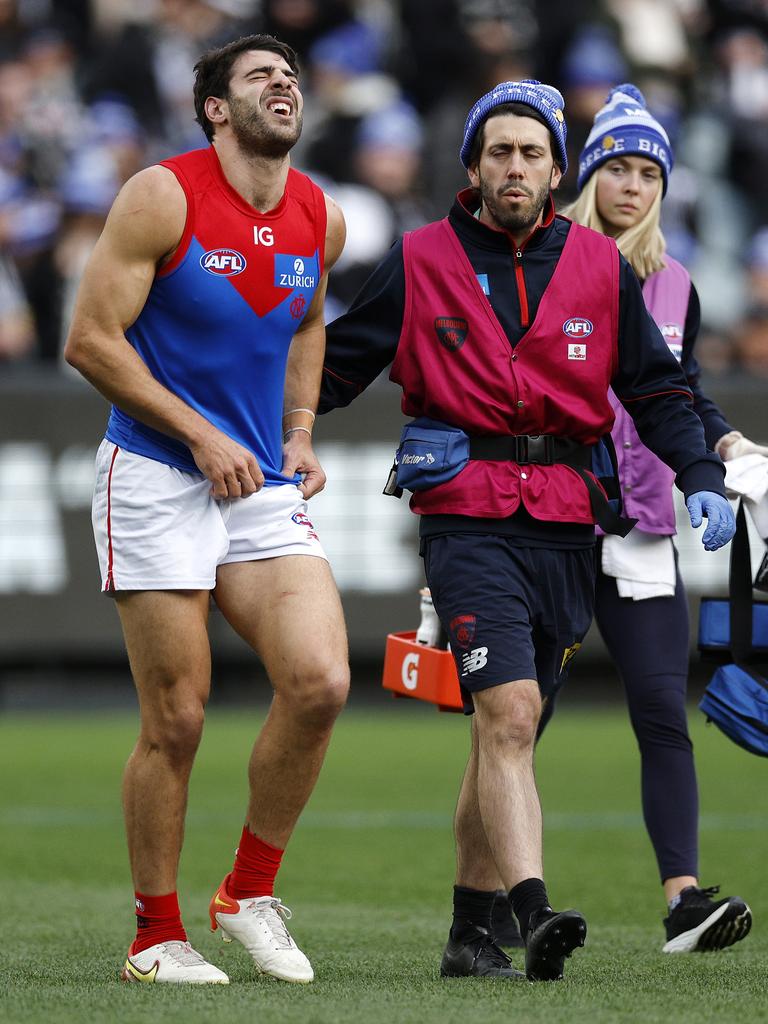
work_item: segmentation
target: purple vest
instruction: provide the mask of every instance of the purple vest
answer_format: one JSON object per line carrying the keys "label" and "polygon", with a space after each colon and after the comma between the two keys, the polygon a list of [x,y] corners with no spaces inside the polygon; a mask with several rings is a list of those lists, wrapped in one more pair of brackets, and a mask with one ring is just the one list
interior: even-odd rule
{"label": "purple vest", "polygon": [[[672,535],[676,532],[672,486],[675,478],[674,472],[646,447],[640,440],[631,418],[611,390],[610,397],[616,416],[615,424],[611,432],[616,447],[624,504],[624,515],[638,519],[637,529],[651,534]],[[681,360],[684,329],[690,293],[690,276],[683,266],[666,254],[666,267],[647,278],[643,286],[643,296],[648,310],[655,321],[675,358]]]}
{"label": "purple vest", "polygon": [[[427,416],[459,426],[471,435],[554,434],[592,445],[612,428],[614,415],[607,394],[617,361],[618,285],[619,256],[613,240],[573,223],[554,273],[541,299],[535,320],[513,350],[466,254],[447,219],[405,235],[403,252],[406,282],[406,297],[403,327],[390,377],[403,387],[402,409],[407,416]],[[472,461],[450,481],[412,495],[411,508],[419,514],[456,514],[494,518],[508,517],[522,504],[535,519],[589,524],[594,522],[586,486],[577,473],[568,466],[519,465],[510,461]]]}

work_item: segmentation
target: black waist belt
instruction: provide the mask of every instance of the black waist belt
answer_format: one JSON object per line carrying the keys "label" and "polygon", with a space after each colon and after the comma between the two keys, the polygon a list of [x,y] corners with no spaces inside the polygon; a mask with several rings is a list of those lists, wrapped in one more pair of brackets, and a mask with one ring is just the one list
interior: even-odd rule
{"label": "black waist belt", "polygon": [[[544,434],[532,435],[476,436],[470,438],[469,459],[481,461],[510,461],[522,465],[536,464],[549,466],[559,464],[567,465],[580,476],[588,490],[591,509],[596,522],[606,533],[626,536],[636,523],[636,519],[622,517],[610,504],[605,494],[592,475],[585,470],[592,468],[592,445],[586,445],[567,438]],[[616,481],[603,481],[609,492],[615,495],[620,510],[620,495]]]}
{"label": "black waist belt", "polygon": [[529,464],[552,465],[561,463],[583,468],[592,468],[592,446],[579,443],[570,439],[549,435],[532,435],[478,436],[470,437],[469,460],[494,461],[511,461],[522,465]]}

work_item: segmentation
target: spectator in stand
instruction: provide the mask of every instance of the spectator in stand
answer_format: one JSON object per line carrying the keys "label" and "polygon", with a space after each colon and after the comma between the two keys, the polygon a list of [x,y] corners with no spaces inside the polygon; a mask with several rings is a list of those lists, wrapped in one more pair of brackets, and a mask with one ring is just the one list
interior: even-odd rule
{"label": "spectator in stand", "polygon": [[298,157],[315,171],[337,182],[355,180],[350,158],[350,150],[362,120],[366,115],[378,112],[397,100],[401,91],[395,79],[383,71],[385,41],[377,28],[363,21],[353,19],[318,39],[308,52],[308,60],[314,103],[314,118],[307,123],[305,140]]}
{"label": "spectator in stand", "polygon": [[399,100],[392,105],[363,118],[358,129],[355,148],[350,161],[356,184],[329,184],[330,193],[348,214],[348,230],[345,250],[335,268],[328,290],[340,306],[337,315],[345,310],[359,289],[392,244],[405,231],[413,230],[430,220],[433,212],[419,190],[423,133],[420,119],[414,108],[404,100]]}
{"label": "spectator in stand", "polygon": [[152,158],[161,159],[175,150],[188,150],[205,144],[204,136],[196,124],[192,100],[192,65],[201,51],[245,33],[240,16],[254,13],[256,4],[250,0],[159,0],[154,21],[128,21],[115,36],[101,47],[97,58],[84,71],[84,90],[87,100],[92,101],[106,94],[118,95],[134,109],[150,141]]}

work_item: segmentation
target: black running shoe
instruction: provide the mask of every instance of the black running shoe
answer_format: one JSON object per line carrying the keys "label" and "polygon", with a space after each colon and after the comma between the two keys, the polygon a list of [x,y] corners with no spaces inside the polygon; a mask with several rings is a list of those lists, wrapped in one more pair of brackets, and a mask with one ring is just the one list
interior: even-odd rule
{"label": "black running shoe", "polygon": [[532,981],[546,981],[562,979],[565,958],[570,956],[574,949],[584,945],[587,931],[586,921],[579,911],[572,910],[557,912],[545,908],[532,917],[526,939],[525,969],[527,978]]}
{"label": "black running shoe", "polygon": [[719,892],[719,886],[704,888],[691,886],[682,890],[680,901],[664,921],[668,940],[661,950],[666,953],[679,953],[713,951],[725,948],[744,938],[750,932],[752,916],[749,906],[739,897],[724,898],[716,902],[711,898]]}
{"label": "black running shoe", "polygon": [[511,905],[506,893],[502,891],[497,893],[492,912],[492,932],[494,941],[500,946],[522,948],[525,944],[522,938],[517,921],[512,911]]}
{"label": "black running shoe", "polygon": [[471,930],[467,930],[458,941],[449,937],[441,962],[440,973],[441,977],[477,977],[504,978],[514,980],[525,980],[525,974],[513,968],[509,957],[495,944],[489,930],[475,925]]}

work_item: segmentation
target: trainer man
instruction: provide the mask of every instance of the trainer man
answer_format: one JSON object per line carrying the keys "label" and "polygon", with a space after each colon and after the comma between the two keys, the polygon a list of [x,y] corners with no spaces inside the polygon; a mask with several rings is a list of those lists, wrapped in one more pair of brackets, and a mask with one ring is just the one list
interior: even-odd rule
{"label": "trainer man", "polygon": [[[462,429],[470,438],[469,461],[431,487],[428,473],[413,483],[412,510],[420,515],[421,552],[434,604],[451,644],[468,714],[474,712],[471,749],[455,817],[457,864],[453,923],[441,967],[442,975],[522,977],[493,941],[491,919],[495,889],[507,889],[526,944],[525,966],[528,979],[558,979],[566,956],[585,941],[586,923],[578,911],[553,912],[543,880],[541,814],[533,769],[533,750],[543,702],[560,688],[593,615],[595,521],[614,532],[626,532],[632,523],[619,518],[590,471],[613,422],[609,385],[632,415],[643,442],[673,468],[696,527],[708,516],[703,545],[710,551],[729,541],[735,524],[723,490],[723,465],[707,447],[685,380],[643,304],[639,282],[610,239],[555,215],[551,194],[566,169],[566,129],[560,92],[536,81],[503,82],[475,103],[467,118],[460,155],[472,187],[460,192],[447,218],[405,235],[368,280],[349,311],[329,328],[321,411],[348,404],[392,361],[391,378],[403,387],[403,413]],[[433,472],[446,469],[431,450],[400,461],[411,474],[422,461]]]}
{"label": "trainer man", "polygon": [[195,67],[195,113],[211,144],[139,172],[119,192],[84,276],[64,356],[113,404],[105,439],[98,452],[93,519],[104,588],[116,601],[140,704],[141,733],[125,770],[123,799],[138,926],[122,975],[128,981],[226,983],[228,977],[190,947],[180,915],[176,886],[190,771],[200,741],[210,684],[210,656],[207,626],[211,593],[220,612],[261,658],[275,691],[271,707],[247,767],[251,795],[234,865],[210,903],[211,927],[243,943],[260,971],[293,983],[312,981],[312,967],[286,930],[287,910],[272,892],[284,848],[317,779],[333,725],[348,690],[346,639],[339,597],[305,503],[326,481],[310,443],[324,350],[323,305],[328,271],[341,252],[345,231],[341,212],[310,179],[290,168],[289,153],[301,134],[303,104],[294,50],[268,35],[252,35],[205,54]]}

